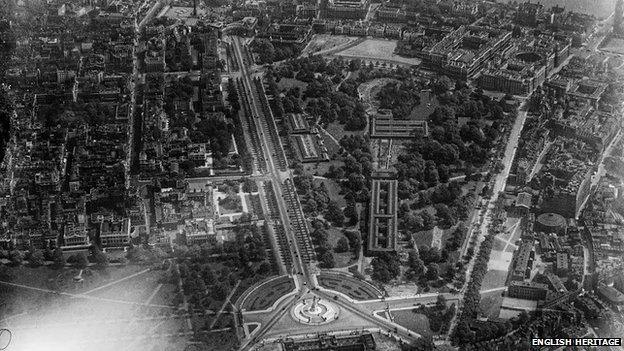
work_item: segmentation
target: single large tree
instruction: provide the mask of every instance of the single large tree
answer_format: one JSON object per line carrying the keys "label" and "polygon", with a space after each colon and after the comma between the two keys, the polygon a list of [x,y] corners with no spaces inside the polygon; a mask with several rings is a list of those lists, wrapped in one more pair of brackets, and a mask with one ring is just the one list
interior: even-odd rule
{"label": "single large tree", "polygon": [[439,268],[438,264],[434,263],[429,263],[431,264],[427,265],[427,270],[426,277],[430,280],[434,280],[438,279],[439,275]]}
{"label": "single large tree", "polygon": [[55,267],[60,268],[64,266],[66,261],[65,260],[62,249],[59,247],[58,247],[54,250],[53,254],[53,258]]}
{"label": "single large tree", "polygon": [[42,251],[35,248],[31,248],[28,255],[28,259],[29,261],[31,266],[41,266],[44,262],[44,256]]}
{"label": "single large tree", "polygon": [[337,226],[342,226],[344,222],[345,218],[344,214],[342,210],[336,201],[332,200],[330,200],[328,204],[327,210],[325,214],[325,218]]}

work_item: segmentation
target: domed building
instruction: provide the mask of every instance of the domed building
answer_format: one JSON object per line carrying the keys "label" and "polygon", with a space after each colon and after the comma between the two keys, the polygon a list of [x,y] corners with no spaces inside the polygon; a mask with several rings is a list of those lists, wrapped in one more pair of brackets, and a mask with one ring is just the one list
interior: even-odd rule
{"label": "domed building", "polygon": [[561,234],[565,234],[566,228],[566,222],[565,218],[561,215],[554,213],[543,213],[537,217],[534,228],[536,232],[540,232]]}

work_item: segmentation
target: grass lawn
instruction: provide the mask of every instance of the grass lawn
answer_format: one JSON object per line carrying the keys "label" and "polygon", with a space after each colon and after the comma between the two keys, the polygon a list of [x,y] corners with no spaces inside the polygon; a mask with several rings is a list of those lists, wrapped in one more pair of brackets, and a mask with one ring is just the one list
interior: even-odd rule
{"label": "grass lawn", "polygon": [[240,197],[236,194],[229,194],[226,198],[218,200],[219,213],[223,215],[226,214],[238,213],[242,211],[242,203]]}
{"label": "grass lawn", "polygon": [[516,247],[509,245],[505,250],[505,252],[512,253],[516,250]]}
{"label": "grass lawn", "polygon": [[[335,252],[331,252],[334,256],[335,268],[341,268],[350,266],[356,263],[356,257],[350,252],[340,252],[342,253]],[[344,234],[342,234],[342,228],[332,227],[326,232],[330,235],[328,241],[332,248],[335,248],[337,243],[340,238],[346,238]]]}
{"label": "grass lawn", "polygon": [[[356,263],[356,259],[354,255],[350,252],[340,253],[332,252],[335,260],[335,268],[339,268],[346,267],[352,265]],[[333,249],[335,248],[337,243],[340,238],[345,237],[340,228],[335,227],[331,227],[328,231],[329,237],[328,241]]]}
{"label": "grass lawn", "polygon": [[501,287],[505,286],[505,282],[507,277],[508,271],[498,270],[488,270],[482,282],[481,286],[481,290],[487,290]]}
{"label": "grass lawn", "polygon": [[[323,140],[324,145],[327,149],[330,159],[335,158],[337,155],[341,147],[338,143],[339,139],[335,140],[330,137],[327,133],[321,131],[320,134]],[[327,165],[327,162],[323,163]]]}
{"label": "grass lawn", "polygon": [[207,345],[209,345],[211,351],[223,351],[235,349],[237,348],[238,341],[235,332],[231,331],[223,331],[221,332],[212,332],[200,333],[197,337],[197,339],[203,342]]}
{"label": "grass lawn", "polygon": [[329,179],[314,179],[314,185],[316,186],[320,185],[320,182],[324,184],[327,190],[330,199],[337,202],[340,207],[342,208],[346,206],[346,202],[343,195],[340,194],[341,190],[340,186],[333,180]]}
{"label": "grass lawn", "polygon": [[504,298],[501,294],[501,291],[497,291],[491,293],[481,294],[480,309],[483,314],[489,318],[494,318],[498,317],[500,310],[501,305]]}
{"label": "grass lawn", "polygon": [[334,227],[333,226],[328,230],[327,231],[329,235],[328,241],[331,246],[335,247],[337,243],[340,238],[344,237],[340,228]]}
{"label": "grass lawn", "polygon": [[151,301],[152,304],[160,305],[164,305],[171,304],[177,290],[177,286],[173,284],[163,284],[158,292]]}
{"label": "grass lawn", "polygon": [[410,115],[410,119],[423,120],[427,120],[429,116],[439,105],[439,103],[435,95],[427,93],[429,92],[424,92],[420,94],[420,104],[413,109]]}
{"label": "grass lawn", "polygon": [[[331,123],[324,128],[324,129],[332,135],[337,141],[341,140],[343,136],[350,135],[363,135],[365,131],[348,131],[344,130],[344,126],[336,122],[335,123]],[[329,149],[329,144],[328,147]]]}
{"label": "grass lawn", "polygon": [[258,214],[260,217],[262,214],[262,209],[260,200],[259,195],[255,195],[246,194],[244,195],[247,206],[247,209],[248,213],[253,214]]}
{"label": "grass lawn", "polygon": [[158,285],[164,271],[151,271],[143,274],[96,291],[88,294],[91,296],[132,302],[138,302],[142,303],[146,301],[150,295],[154,292]]}
{"label": "grass lawn", "polygon": [[355,257],[352,252],[338,253],[334,252],[333,254],[335,261],[335,268],[341,268],[350,266],[356,263],[356,261]]}
{"label": "grass lawn", "polygon": [[293,280],[288,277],[280,277],[280,278],[264,283],[250,294],[243,302],[242,308],[249,311],[262,310],[270,308],[279,298],[292,291],[295,287]]}
{"label": "grass lawn", "polygon": [[429,323],[428,319],[424,314],[416,313],[411,310],[400,310],[398,311],[392,311],[390,312],[394,319],[394,322],[400,325],[421,335],[426,336],[430,336],[433,334],[429,327]]}
{"label": "grass lawn", "polygon": [[11,324],[15,331],[13,335],[16,349],[33,349],[26,346],[33,336],[43,345],[54,345],[55,341],[62,340],[64,344],[63,349],[81,349],[74,343],[98,339],[111,335],[125,339],[125,345],[117,345],[115,340],[110,340],[111,349],[119,349],[140,344],[151,350],[169,350],[171,345],[185,344],[188,337],[175,337],[160,339],[157,342],[149,339],[141,340],[133,338],[152,333],[162,334],[176,332],[185,326],[181,320],[170,316],[174,309],[129,304],[122,302],[145,303],[164,305],[169,305],[175,289],[173,285],[165,284],[159,289],[162,271],[150,271],[92,292],[93,288],[100,287],[145,269],[145,266],[122,266],[120,267],[109,267],[103,270],[87,270],[83,272],[83,282],[77,283],[73,279],[77,272],[73,269],[54,270],[49,268],[36,268],[20,267],[12,268],[15,274],[14,283],[74,294],[85,294],[78,297],[73,297],[25,288],[13,288],[11,292],[11,301],[6,301],[13,306],[18,306],[17,313],[24,311],[28,313],[12,320]]}
{"label": "grass lawn", "polygon": [[14,277],[13,282],[19,284],[45,289],[60,291],[65,291],[69,290],[73,292],[78,288],[78,292],[86,291],[113,281],[117,280],[146,269],[145,266],[128,265],[126,266],[113,266],[102,269],[88,269],[89,273],[83,273],[83,280],[78,287],[73,279],[78,274],[79,270],[74,268],[67,268],[58,270],[47,267],[42,267],[32,268],[23,266],[17,267],[11,267],[10,270]]}
{"label": "grass lawn", "polygon": [[332,165],[337,168],[343,166],[344,162],[336,160],[334,161],[314,163],[308,163],[304,164],[304,170],[313,175],[314,176],[320,176],[324,178],[329,169]]}
{"label": "grass lawn", "polygon": [[320,51],[327,50],[334,48],[340,45],[344,45],[348,43],[357,39],[357,37],[352,37],[336,35],[321,34],[317,34],[312,37],[309,43],[303,51],[301,55],[313,54]]}
{"label": "grass lawn", "polygon": [[289,90],[295,87],[299,87],[304,92],[307,87],[308,83],[292,78],[281,78],[279,82],[277,83],[280,90]]}
{"label": "grass lawn", "polygon": [[367,282],[358,279],[350,275],[326,272],[322,272],[318,277],[319,285],[345,294],[356,300],[365,300],[376,299],[383,295],[383,294],[378,288]]}
{"label": "grass lawn", "polygon": [[488,262],[488,270],[495,270],[508,271],[513,259],[513,254],[507,252],[501,251],[492,251],[491,254],[490,259]]}
{"label": "grass lawn", "polygon": [[355,46],[339,52],[336,55],[348,57],[355,57],[376,60],[374,59],[383,60],[389,60],[407,64],[416,65],[420,64],[421,60],[414,58],[409,58],[400,56],[394,53],[397,45],[397,40],[368,39],[363,42]]}
{"label": "grass lawn", "polygon": [[[506,230],[502,233],[497,236],[506,241],[510,241],[512,244],[515,240],[519,239],[521,231],[518,229],[520,218],[508,217],[505,223]],[[515,227],[515,232],[514,230]]]}
{"label": "grass lawn", "polygon": [[493,245],[492,250],[501,251],[502,251],[505,249],[506,243],[501,238],[497,237],[496,236],[494,242],[493,240]]}
{"label": "grass lawn", "polygon": [[624,39],[614,38],[613,38],[608,41],[606,45],[602,47],[602,50],[622,54],[624,54]]}

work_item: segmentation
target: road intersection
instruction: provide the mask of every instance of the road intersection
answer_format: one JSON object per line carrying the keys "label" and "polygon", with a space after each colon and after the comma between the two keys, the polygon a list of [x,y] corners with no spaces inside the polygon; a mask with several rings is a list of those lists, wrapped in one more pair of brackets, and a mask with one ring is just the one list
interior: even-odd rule
{"label": "road intersection", "polygon": [[[275,227],[282,226],[286,233],[288,244],[273,248],[282,251],[280,257],[291,257],[288,261],[293,263],[287,272],[293,280],[295,289],[278,300],[268,309],[260,311],[252,311],[240,310],[241,322],[239,327],[243,330],[244,338],[241,343],[240,350],[254,350],[268,342],[276,342],[286,337],[297,335],[327,332],[368,330],[384,332],[406,342],[411,342],[421,337],[419,334],[393,322],[383,316],[383,312],[414,308],[420,304],[433,304],[437,299],[439,294],[428,294],[397,298],[380,298],[364,301],[358,301],[340,292],[330,290],[319,285],[317,277],[320,272],[315,267],[314,256],[305,255],[311,243],[304,215],[296,192],[292,183],[292,173],[283,164],[282,160],[286,159],[279,137],[273,137],[277,130],[270,110],[267,106],[264,90],[245,60],[245,46],[238,37],[229,37],[240,71],[240,78],[244,91],[240,94],[244,104],[249,105],[245,110],[251,112],[256,128],[255,132],[261,141],[261,153],[266,164],[266,173],[253,175],[268,180],[275,194],[279,219],[272,223]],[[339,310],[334,320],[320,324],[307,323],[294,319],[292,310],[303,302],[313,300],[321,300]],[[459,299],[458,295],[444,294],[448,302],[455,302]],[[261,200],[270,205],[266,197]],[[242,307],[238,300],[236,308]]]}

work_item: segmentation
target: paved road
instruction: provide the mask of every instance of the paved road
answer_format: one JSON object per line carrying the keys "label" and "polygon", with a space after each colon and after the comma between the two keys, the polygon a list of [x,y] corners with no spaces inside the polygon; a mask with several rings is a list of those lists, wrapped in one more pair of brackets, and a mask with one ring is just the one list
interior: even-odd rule
{"label": "paved road", "polygon": [[[520,135],[527,117],[527,112],[520,108],[512,129],[506,147],[502,163],[504,166],[503,170],[496,176],[492,190],[493,194],[487,205],[481,224],[478,230],[472,232],[471,235],[476,235],[476,243],[475,247],[479,248],[487,233],[493,211],[500,192],[504,190],[506,185],[507,179],[509,175],[518,144]],[[477,250],[466,266],[466,271],[465,282],[461,290],[461,298],[463,299],[476,259],[478,250]],[[453,331],[461,308],[460,302],[460,308],[452,320],[449,331]],[[480,216],[476,216],[474,220],[478,220]],[[472,229],[472,222],[470,227]]]}
{"label": "paved road", "polygon": [[309,55],[327,55],[332,54],[336,52],[343,51],[350,48],[359,45],[367,39],[365,37],[361,37],[349,42],[342,44],[336,46],[325,50],[321,50],[316,52],[306,52],[306,49],[302,50],[300,57],[305,57]]}
{"label": "paved road", "polygon": [[[410,297],[395,299],[389,298],[381,300],[366,301],[355,303],[363,308],[372,312],[388,309],[393,310],[398,310],[417,307],[418,304],[428,304],[435,303],[438,297],[438,293],[431,293],[429,294],[424,294]],[[446,298],[447,302],[457,302],[461,296],[458,294],[443,293],[445,294],[440,294]]]}
{"label": "paved road", "polygon": [[[264,124],[259,121],[256,125],[262,141],[262,151],[268,164],[269,176],[273,183],[282,223],[290,240],[296,243],[296,239],[292,237],[292,233],[289,229],[290,225],[287,208],[282,193],[281,185],[285,179],[282,179],[282,174],[277,165],[275,160],[277,152],[284,152],[279,146],[275,144],[276,153],[271,152],[269,145],[273,144],[270,138],[270,131],[265,129]],[[239,61],[242,73],[242,80],[250,101],[252,110],[254,117],[259,120],[260,116],[267,118],[264,114],[261,108],[257,90],[252,81],[251,76],[244,64],[242,51],[239,37],[233,37],[233,45],[235,53]],[[304,265],[298,250],[298,245],[293,245],[295,256],[293,259],[296,271],[307,273],[307,267]],[[307,274],[303,276],[307,278]]]}
{"label": "paved road", "polygon": [[[276,164],[277,152],[283,152],[283,149],[278,145],[274,145],[275,154],[269,147],[273,141],[269,139],[270,131],[266,129],[266,125],[260,119],[261,117],[266,118],[261,107],[260,97],[252,78],[252,74],[248,71],[244,62],[240,39],[237,37],[232,37],[232,42],[235,54],[241,69],[241,77],[246,94],[249,99],[250,108],[256,121],[257,133],[260,135],[262,143],[262,151],[267,162],[269,173],[266,175],[271,179],[275,193],[282,224],[284,227],[288,238],[291,242],[296,243],[296,238],[294,238],[292,233],[286,204],[285,203],[281,185],[284,180],[281,172]],[[282,301],[274,311],[267,315],[259,330],[254,332],[254,337],[243,341],[241,346],[241,350],[249,349],[260,338],[289,310],[293,301],[293,297]],[[302,261],[299,251],[299,245],[289,245],[290,252],[282,252],[283,255],[291,255],[295,271],[305,273],[294,275],[295,283],[298,289],[310,281],[307,268]]]}
{"label": "paved road", "polygon": [[262,175],[257,175],[239,174],[241,175],[221,176],[208,177],[204,177],[184,178],[189,183],[211,183],[224,181],[231,180],[238,180],[249,179],[258,181],[269,180],[270,178],[266,176]]}
{"label": "paved road", "polygon": [[[592,175],[591,180],[591,189],[594,190],[598,184],[602,177],[606,175],[606,169],[604,163],[604,159],[611,153],[613,148],[622,137],[622,133],[621,129],[608,146],[607,146],[597,162],[598,166],[596,172]],[[579,208],[576,214],[577,219],[591,197],[591,193],[584,201]]]}
{"label": "paved road", "polygon": [[[302,211],[295,193],[295,205],[288,206],[285,200],[286,194],[281,186],[287,179],[292,179],[291,171],[281,171],[278,165],[279,153],[283,153],[283,147],[270,138],[271,132],[269,128],[274,127],[272,119],[263,112],[261,102],[263,92],[258,90],[252,79],[253,72],[249,72],[244,63],[240,39],[236,37],[232,37],[234,53],[240,65],[241,71],[241,77],[246,94],[249,98],[249,107],[256,121],[257,134],[261,136],[263,154],[267,162],[268,172],[265,176],[272,181],[276,195],[278,207],[282,224],[286,230],[286,234],[290,243],[288,247],[290,251],[281,253],[291,255],[293,262],[294,277],[297,290],[296,294],[279,302],[275,309],[267,313],[259,314],[245,313],[245,322],[261,323],[260,327],[254,331],[253,335],[242,341],[240,350],[249,350],[266,336],[277,323],[286,318],[291,308],[304,294],[309,297],[313,295],[326,299],[333,299],[335,294],[330,291],[308,290],[316,286],[316,272],[303,261],[300,252],[300,246],[293,230],[289,216],[289,210]],[[385,309],[387,305],[392,309],[406,308],[418,303],[428,303],[435,302],[437,295],[432,295],[393,300],[389,300],[385,302],[376,301],[360,304],[345,298],[340,298],[333,301],[345,311],[364,321],[372,327],[380,328],[385,332],[396,334],[405,341],[414,341],[419,335],[391,321],[373,316],[374,309]],[[290,333],[295,334],[305,333],[307,326],[293,322]],[[331,331],[333,326],[328,323],[326,330]],[[459,298],[449,296],[449,300]]]}

